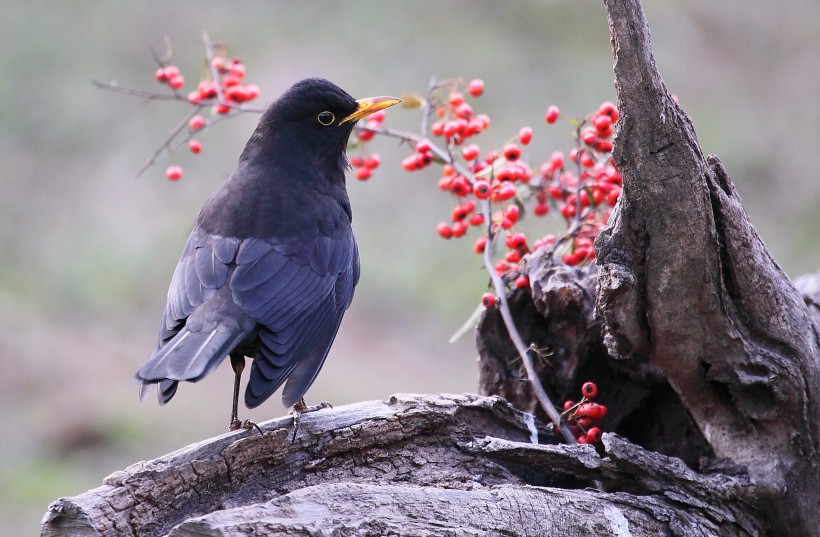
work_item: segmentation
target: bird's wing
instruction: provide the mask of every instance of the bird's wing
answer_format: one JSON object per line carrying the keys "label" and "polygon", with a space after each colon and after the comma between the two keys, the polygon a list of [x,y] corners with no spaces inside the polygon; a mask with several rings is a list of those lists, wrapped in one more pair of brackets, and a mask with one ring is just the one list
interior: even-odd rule
{"label": "bird's wing", "polygon": [[234,302],[260,325],[260,349],[255,358],[245,398],[248,407],[253,408],[265,400],[290,376],[283,400],[287,407],[299,400],[312,383],[322,365],[336,334],[344,312],[350,304],[359,272],[358,251],[351,233],[340,237],[319,236],[307,241],[279,242],[272,240],[247,239],[242,242],[236,257],[237,266],[230,279]]}
{"label": "bird's wing", "polygon": [[169,288],[166,307],[162,318],[157,345],[149,360],[137,373],[137,379],[142,382],[141,397],[145,397],[154,384],[160,383],[159,399],[163,404],[172,398],[176,390],[176,382],[183,380],[198,381],[212,371],[253,329],[253,324],[232,302],[229,288],[225,286],[240,243],[234,238],[211,235],[198,228],[192,232],[180,258]]}

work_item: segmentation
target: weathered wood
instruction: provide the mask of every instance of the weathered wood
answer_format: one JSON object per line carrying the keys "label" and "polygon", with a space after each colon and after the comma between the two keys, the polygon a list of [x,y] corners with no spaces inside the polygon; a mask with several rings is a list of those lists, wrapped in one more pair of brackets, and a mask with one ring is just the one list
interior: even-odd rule
{"label": "weathered wood", "polygon": [[[545,534],[617,536],[629,535],[759,535],[762,522],[751,516],[738,491],[746,485],[742,477],[700,476],[675,459],[649,452],[613,435],[605,435],[603,457],[591,446],[544,445],[557,437],[500,399],[470,395],[454,396],[399,395],[386,402],[367,402],[305,415],[292,442],[292,420],[286,417],[261,424],[264,433],[231,433],[196,444],[155,460],[139,463],[107,477],[103,486],[72,498],[63,498],[51,505],[44,521],[43,536],[113,536],[356,535],[512,535]],[[584,488],[594,479],[604,479],[616,492],[606,493]]]}
{"label": "weathered wood", "polygon": [[717,456],[747,469],[755,482],[752,498],[767,512],[775,535],[811,535],[820,525],[820,345],[808,310],[798,291],[771,257],[745,213],[740,199],[717,156],[703,157],[691,121],[668,92],[653,60],[647,24],[638,0],[605,0],[610,22],[620,117],[614,143],[614,159],[623,177],[624,191],[608,227],[595,242],[599,263],[598,310],[604,321],[609,352],[616,357],[648,357],[670,382]]}

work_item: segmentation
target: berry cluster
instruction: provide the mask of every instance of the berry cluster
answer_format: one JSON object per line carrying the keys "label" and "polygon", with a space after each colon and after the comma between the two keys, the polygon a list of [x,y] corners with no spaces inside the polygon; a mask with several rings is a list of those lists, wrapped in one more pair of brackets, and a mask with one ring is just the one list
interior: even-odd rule
{"label": "berry cluster", "polygon": [[[200,109],[210,105],[214,116],[227,116],[234,110],[241,109],[241,105],[257,98],[261,92],[258,85],[244,83],[246,67],[239,58],[228,59],[222,55],[213,55],[209,63],[208,75],[199,82],[196,89],[188,93],[186,101]],[[184,86],[185,80],[178,67],[171,65],[162,65],[155,73],[156,80],[167,85],[176,92]],[[201,142],[192,138],[194,134],[206,128],[212,121],[206,120],[201,114],[196,114],[188,121],[188,147],[192,153],[199,154],[203,148]],[[183,176],[183,168],[177,164],[166,168],[166,177],[175,182]]]}
{"label": "berry cluster", "polygon": [[585,382],[581,388],[582,399],[578,402],[568,400],[564,403],[562,417],[568,421],[570,430],[580,444],[592,444],[600,441],[602,432],[600,428],[593,425],[602,419],[607,414],[607,406],[591,401],[598,395],[598,389],[596,384],[592,382]]}
{"label": "berry cluster", "polygon": [[[484,83],[480,80],[449,80],[435,86],[430,94],[428,106],[437,119],[423,135],[431,138],[404,138],[415,143],[413,152],[401,162],[407,171],[421,170],[434,163],[444,164],[437,188],[452,195],[454,205],[449,220],[437,224],[436,231],[441,237],[447,239],[464,237],[472,226],[486,230],[474,243],[473,250],[482,256],[490,239],[507,247],[493,267],[509,286],[522,287],[530,283],[520,273],[519,264],[523,256],[535,250],[548,248],[568,265],[585,264],[594,258],[593,240],[606,221],[621,192],[622,180],[611,158],[613,128],[620,114],[612,103],[604,102],[593,115],[571,120],[575,126],[575,146],[567,155],[555,150],[535,173],[523,157],[523,150],[532,140],[533,130],[526,126],[500,147],[483,151],[473,138],[486,131],[490,124],[490,116],[476,112],[468,100],[484,94]],[[528,211],[539,218],[553,212],[563,219],[568,229],[564,236],[546,235],[530,243],[526,235],[515,226]],[[562,117],[557,106],[550,106],[545,116],[546,123],[552,124]],[[493,209],[489,223],[477,207],[477,203],[486,199]]]}

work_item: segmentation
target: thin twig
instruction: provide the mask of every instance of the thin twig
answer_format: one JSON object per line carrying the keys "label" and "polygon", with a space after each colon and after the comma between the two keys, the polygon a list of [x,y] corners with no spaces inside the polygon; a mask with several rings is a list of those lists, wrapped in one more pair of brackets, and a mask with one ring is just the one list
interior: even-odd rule
{"label": "thin twig", "polygon": [[491,208],[490,201],[486,199],[481,201],[482,212],[488,224],[487,242],[484,251],[485,266],[490,276],[496,294],[500,297],[499,309],[509,335],[524,365],[529,380],[538,401],[556,428],[558,428],[568,444],[574,444],[578,442],[567,427],[561,427],[561,417],[557,410],[550,400],[539,380],[535,367],[529,355],[529,351],[516,327],[506,296],[505,284],[494,269],[491,256],[491,252],[494,245],[494,235],[492,231]]}
{"label": "thin twig", "polygon": [[95,80],[92,79],[92,84],[97,88],[122,94],[139,97],[148,100],[187,101],[178,95],[163,94],[141,90],[119,86],[116,82],[106,83]]}
{"label": "thin twig", "polygon": [[202,107],[201,105],[197,106],[174,127],[161,145],[156,149],[152,155],[138,171],[135,176],[135,179],[139,177],[149,168],[154,164],[161,153],[170,147],[176,137],[182,130],[186,128],[190,120],[201,111]]}
{"label": "thin twig", "polygon": [[224,99],[220,75],[217,68],[214,65],[213,59],[214,57],[213,46],[211,41],[207,32],[203,32],[203,38],[206,54],[206,61],[214,83],[216,87],[217,97],[220,104]]}

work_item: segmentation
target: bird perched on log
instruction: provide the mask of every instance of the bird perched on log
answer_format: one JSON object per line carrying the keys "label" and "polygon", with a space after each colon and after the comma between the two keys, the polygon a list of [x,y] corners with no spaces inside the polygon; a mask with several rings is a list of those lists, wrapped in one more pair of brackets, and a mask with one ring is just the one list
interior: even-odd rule
{"label": "bird perched on log", "polygon": [[400,98],[378,97],[357,100],[327,80],[313,78],[299,81],[267,109],[241,155],[235,171],[207,201],[184,248],[170,284],[156,347],[146,364],[136,373],[142,399],[157,385],[160,405],[172,399],[181,381],[195,382],[207,376],[229,355],[235,378],[230,430],[256,426],[237,417],[240,380],[247,356],[254,359],[244,397],[247,408],[257,407],[287,381],[281,397],[284,405],[301,412],[306,409],[303,397],[319,373],[351,301],[360,274],[358,249],[351,229],[351,208],[345,186],[346,146],[354,125],[359,119],[400,102]]}

